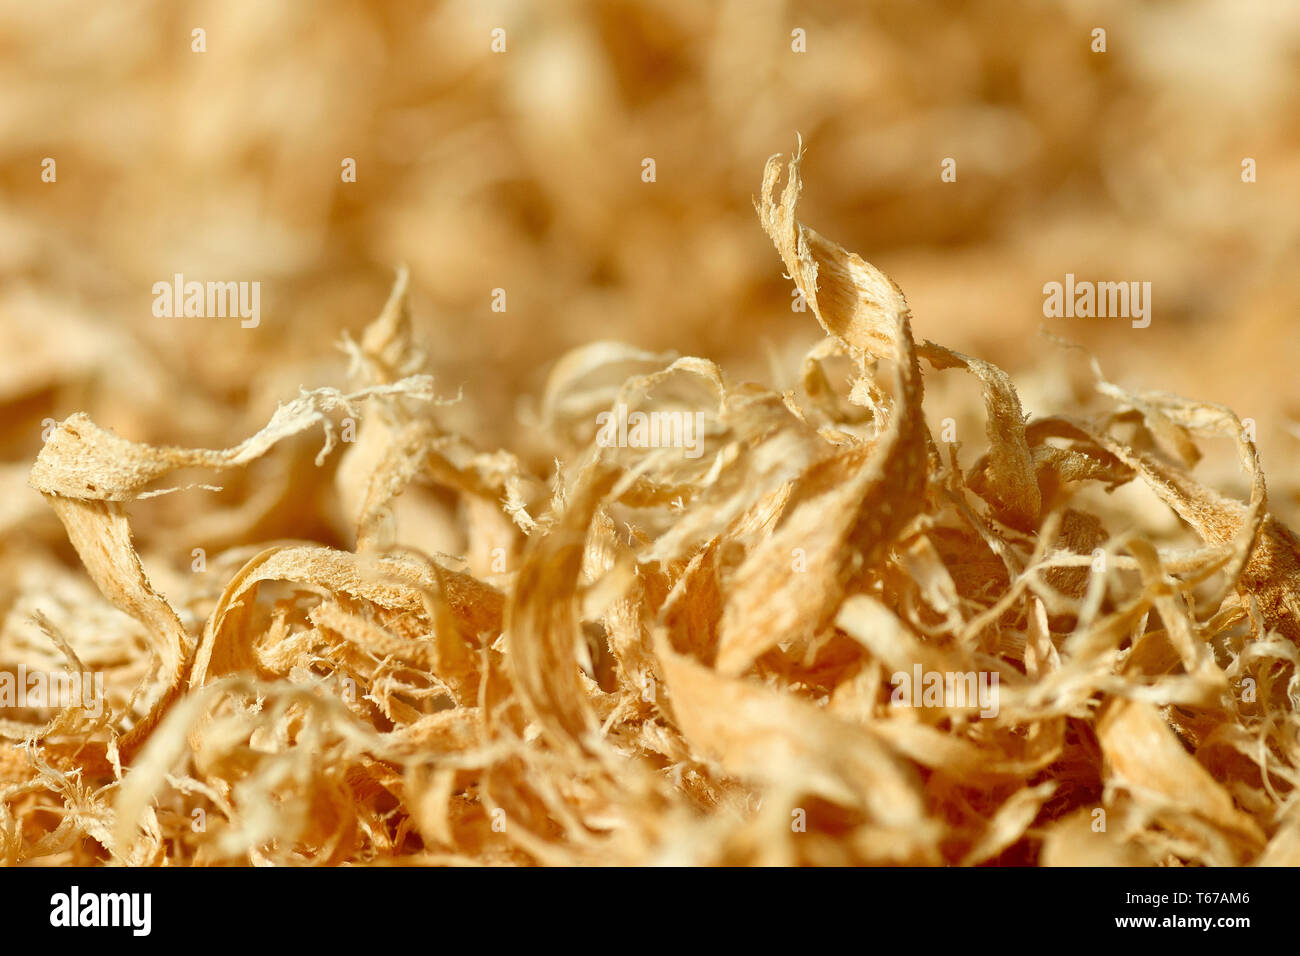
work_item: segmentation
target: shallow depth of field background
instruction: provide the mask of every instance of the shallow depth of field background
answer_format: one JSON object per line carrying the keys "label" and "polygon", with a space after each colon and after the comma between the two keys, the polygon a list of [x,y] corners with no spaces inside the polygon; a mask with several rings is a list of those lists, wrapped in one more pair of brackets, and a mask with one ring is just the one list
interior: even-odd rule
{"label": "shallow depth of field background", "polygon": [[[132,439],[214,447],[239,442],[303,385],[342,384],[346,360],[335,344],[379,312],[399,263],[411,268],[413,311],[440,386],[467,399],[448,418],[485,447],[528,447],[521,415],[564,350],[601,338],[717,359],[734,378],[794,379],[799,355],[821,336],[811,316],[790,311],[790,284],[751,207],[766,157],[805,142],[803,219],[893,276],[911,301],[915,334],[1004,364],[1021,384],[1029,412],[1060,393],[1064,353],[1040,329],[1089,347],[1112,378],[1133,389],[1165,389],[1227,404],[1256,421],[1276,508],[1287,514],[1300,450],[1300,332],[1300,6],[1292,0],[1117,0],[1106,2],[878,0],[796,3],[744,0],[365,2],[358,0],[125,0],[113,3],[2,0],[0,10],[0,433],[5,499],[0,532],[13,534],[45,513],[24,480],[44,421],[81,410]],[[1043,319],[1041,286],[1070,272],[1082,279],[1153,282],[1153,324],[1137,331],[1122,319]],[[262,325],[246,331],[236,319],[154,319],[151,286],[179,271],[188,279],[262,282]],[[43,157],[57,160],[57,183],[39,181]],[[357,183],[339,181],[343,157],[357,160]],[[957,160],[958,183],[939,181],[944,157]],[[1258,183],[1241,182],[1242,158],[1258,161]],[[1092,28],[1107,29],[1107,53],[1090,51]],[[506,29],[507,53],[489,51],[494,27]],[[205,29],[207,53],[190,52],[193,28]],[[492,289],[506,289],[507,312],[491,312]],[[656,160],[657,182],[641,182],[644,157]],[[807,53],[791,51],[793,29],[806,30]]]}

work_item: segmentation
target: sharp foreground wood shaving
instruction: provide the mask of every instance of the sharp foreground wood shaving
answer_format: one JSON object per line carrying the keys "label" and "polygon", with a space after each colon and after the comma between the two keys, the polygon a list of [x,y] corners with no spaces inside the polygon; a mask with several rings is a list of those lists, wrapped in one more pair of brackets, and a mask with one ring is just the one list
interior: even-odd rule
{"label": "sharp foreground wood shaving", "polygon": [[[904,295],[885,274],[798,222],[799,160],[769,160],[757,205],[760,221],[827,338],[806,357],[800,387],[785,392],[728,380],[716,365],[602,342],[558,363],[541,399],[536,439],[550,443],[555,472],[533,475],[513,453],[483,449],[439,425],[444,397],[425,373],[405,307],[405,276],[352,352],[352,383],[300,394],[243,444],[219,451],[147,446],[122,439],[79,413],[54,426],[30,474],[84,564],[26,567],[8,592],[7,664],[104,673],[105,707],[69,706],[0,722],[0,852],[7,863],[234,864],[453,863],[582,864],[1300,864],[1300,542],[1271,515],[1255,449],[1232,411],[1163,394],[1130,394],[1096,375],[1100,408],[1026,419],[1010,377],[991,364],[912,337]],[[278,460],[258,476],[274,493],[218,518],[250,535],[274,503],[291,506],[355,530],[352,551],[291,539],[197,556],[191,569],[140,560],[131,518],[164,494],[188,498],[202,523],[206,485]],[[951,443],[937,440],[923,412],[924,376],[971,375],[979,387],[986,453],[964,470]],[[703,454],[598,443],[597,414],[615,408],[701,413]],[[466,554],[423,553],[401,530],[399,494],[428,487],[458,506]],[[996,675],[997,707],[897,699],[897,675],[916,671]],[[1244,501],[1201,485],[1190,470],[1214,437],[1231,441],[1250,486]],[[1106,494],[1131,483],[1144,486],[1182,521],[1166,538],[1138,532]],[[326,440],[306,478],[289,464],[296,435],[321,426]]]}

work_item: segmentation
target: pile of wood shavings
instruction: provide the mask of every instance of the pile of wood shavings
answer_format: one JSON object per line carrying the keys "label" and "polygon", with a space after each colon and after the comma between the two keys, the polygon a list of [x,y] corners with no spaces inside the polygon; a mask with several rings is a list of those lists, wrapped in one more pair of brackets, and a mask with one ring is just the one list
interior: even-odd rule
{"label": "pile of wood shavings", "polygon": [[[1255,450],[1228,409],[1158,394],[1131,394],[1097,377],[1105,412],[1026,418],[1009,377],[994,365],[912,338],[904,296],[880,271],[796,221],[799,157],[767,167],[757,212],[826,338],[807,355],[798,390],[732,383],[703,358],[666,359],[607,342],[577,350],[555,367],[543,397],[537,433],[554,446],[555,473],[534,475],[509,451],[486,452],[439,426],[440,397],[413,340],[402,275],[382,315],[352,344],[352,389],[306,391],[243,444],[219,452],[133,444],[76,414],[54,427],[29,476],[64,525],[89,577],[52,563],[21,572],[8,610],[34,622],[26,640],[6,638],[5,662],[106,674],[103,714],[77,707],[0,725],[15,746],[0,750],[0,850],[6,862],[149,865],[406,863],[629,864],[1233,864],[1298,862],[1300,541],[1271,516]],[[283,539],[213,555],[200,572],[146,570],[132,543],[130,503],[247,470],[319,424],[327,436],[316,463],[333,464],[334,500],[356,531],[353,551]],[[923,414],[923,363],[937,374],[969,372],[981,387],[988,452],[963,472],[952,444],[935,440]],[[596,415],[616,406],[704,413],[703,450],[601,447]],[[467,554],[455,558],[398,544],[398,495],[419,484],[455,497],[466,528]],[[992,717],[973,706],[907,706],[894,701],[893,674],[925,671],[997,673],[1000,704]],[[1090,494],[1141,484],[1180,518],[1187,539],[1154,541],[1092,508]],[[1191,477],[1202,443],[1217,436],[1233,441],[1250,483],[1249,501],[1230,500]],[[258,504],[219,520],[257,527]],[[339,441],[341,419],[359,422],[354,441]],[[293,482],[290,468],[262,478]]]}

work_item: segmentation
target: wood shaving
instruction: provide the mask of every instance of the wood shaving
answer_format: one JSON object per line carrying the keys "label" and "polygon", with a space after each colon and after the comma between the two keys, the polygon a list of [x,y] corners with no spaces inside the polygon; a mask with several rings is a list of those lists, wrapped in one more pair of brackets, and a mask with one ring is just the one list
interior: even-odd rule
{"label": "wood shaving", "polygon": [[[75,704],[0,722],[0,857],[7,863],[175,865],[503,864],[1299,864],[1300,542],[1271,512],[1256,449],[1229,409],[1163,394],[1130,394],[1097,375],[1088,406],[1028,417],[1009,375],[991,363],[913,338],[907,301],[887,275],[799,221],[800,158],[769,160],[755,207],[784,267],[826,335],[805,359],[798,389],[731,381],[715,363],[597,342],[557,362],[542,393],[534,435],[554,467],[534,471],[530,455],[480,446],[445,423],[447,404],[474,401],[435,389],[406,308],[404,272],[381,314],[348,349],[352,382],[302,392],[241,444],[212,451],[129,441],[78,413],[56,424],[30,471],[82,565],[45,558],[15,575],[6,595],[5,663],[105,674],[104,712]],[[965,373],[980,390],[984,453],[966,469],[926,419],[924,377]],[[596,415],[617,408],[700,416],[702,453],[599,443]],[[164,541],[245,541],[205,553],[201,570],[137,548],[137,516],[184,498]],[[899,700],[898,675],[915,672],[996,677],[997,702]],[[1250,491],[1244,501],[1205,485],[1191,473],[1214,437],[1230,438]],[[1151,533],[1099,499],[1141,485],[1179,519],[1170,532]],[[344,527],[347,546],[256,533],[279,508],[308,528]],[[271,489],[213,522],[204,510],[227,478]],[[465,544],[457,556],[419,548],[420,527],[451,521]],[[303,434],[320,427],[324,444],[303,464]],[[845,359],[852,370],[842,382],[826,368]],[[339,441],[344,418],[358,425],[355,438]]]}

